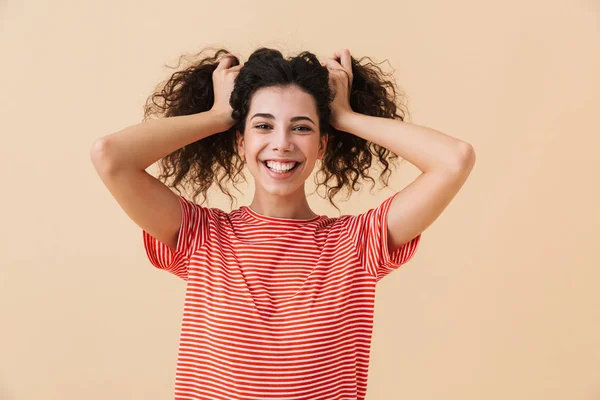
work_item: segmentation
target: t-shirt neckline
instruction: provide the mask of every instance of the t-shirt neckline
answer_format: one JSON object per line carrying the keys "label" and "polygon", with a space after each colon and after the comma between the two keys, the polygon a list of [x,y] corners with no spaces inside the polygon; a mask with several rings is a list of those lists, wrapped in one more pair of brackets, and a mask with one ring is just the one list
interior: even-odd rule
{"label": "t-shirt neckline", "polygon": [[242,206],[241,208],[244,214],[245,214],[252,219],[259,221],[266,222],[278,223],[295,224],[303,224],[313,222],[321,219],[324,215],[319,215],[315,217],[308,219],[298,219],[268,216],[260,214],[253,210],[248,206]]}

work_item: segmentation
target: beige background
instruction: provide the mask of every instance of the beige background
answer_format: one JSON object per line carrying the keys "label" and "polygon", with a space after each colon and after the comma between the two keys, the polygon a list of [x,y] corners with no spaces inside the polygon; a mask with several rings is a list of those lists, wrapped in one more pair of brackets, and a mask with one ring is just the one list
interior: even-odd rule
{"label": "beige background", "polygon": [[[323,58],[346,46],[353,54],[391,62],[399,86],[407,92],[410,122],[432,127],[471,143],[477,152],[477,163],[468,182],[443,214],[425,233],[415,258],[378,284],[368,399],[600,400],[600,213],[599,166],[600,52],[600,4],[596,1],[471,1],[372,2],[355,9],[350,2],[300,1],[168,2],[164,1],[86,2],[64,1],[4,1],[1,5],[1,134],[2,208],[0,291],[0,400],[59,399],[172,399],[185,282],[153,267],[145,257],[140,229],[127,217],[97,177],[88,155],[93,140],[141,121],[143,103],[156,83],[173,73],[164,64],[175,65],[179,55],[210,45],[224,45],[244,60],[260,45],[276,47],[288,55],[307,49]],[[345,215],[367,211],[417,177],[419,171],[407,161],[393,174],[390,188],[357,194],[340,206]],[[308,199],[318,214],[339,215],[323,198],[313,195]],[[237,206],[250,203],[253,187],[246,186]],[[210,204],[228,210],[229,203],[216,194]]]}

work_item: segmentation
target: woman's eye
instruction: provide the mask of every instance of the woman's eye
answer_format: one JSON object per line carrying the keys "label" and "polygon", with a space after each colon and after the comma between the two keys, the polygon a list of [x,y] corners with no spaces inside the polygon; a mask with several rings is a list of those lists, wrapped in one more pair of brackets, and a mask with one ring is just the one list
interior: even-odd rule
{"label": "woman's eye", "polygon": [[[300,129],[301,131],[305,131],[305,132],[313,130],[311,128],[304,126],[299,126],[294,128],[295,129]],[[269,129],[270,127],[269,125],[265,124],[259,124],[255,126],[255,127],[259,129]]]}

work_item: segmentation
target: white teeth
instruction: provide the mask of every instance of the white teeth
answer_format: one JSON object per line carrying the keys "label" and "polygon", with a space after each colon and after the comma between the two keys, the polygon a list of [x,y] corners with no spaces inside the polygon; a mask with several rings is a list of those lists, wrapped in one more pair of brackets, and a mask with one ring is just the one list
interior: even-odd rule
{"label": "white teeth", "polygon": [[296,162],[284,162],[286,163],[271,161],[266,161],[266,164],[269,168],[278,172],[285,172],[291,170],[296,164]]}

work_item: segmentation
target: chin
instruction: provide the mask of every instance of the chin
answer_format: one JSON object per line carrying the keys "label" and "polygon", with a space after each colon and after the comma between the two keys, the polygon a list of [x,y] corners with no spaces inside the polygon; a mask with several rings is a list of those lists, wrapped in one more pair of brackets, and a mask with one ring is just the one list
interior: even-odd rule
{"label": "chin", "polygon": [[266,183],[262,179],[259,184],[263,192],[265,192],[271,195],[278,196],[289,196],[298,191],[303,189],[303,184],[298,185],[297,183]]}

